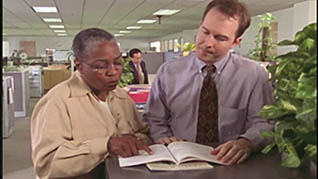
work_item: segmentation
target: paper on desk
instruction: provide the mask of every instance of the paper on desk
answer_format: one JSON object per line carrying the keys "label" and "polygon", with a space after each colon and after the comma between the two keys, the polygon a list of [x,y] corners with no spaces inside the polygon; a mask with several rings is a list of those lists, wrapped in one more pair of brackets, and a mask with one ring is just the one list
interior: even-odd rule
{"label": "paper on desk", "polygon": [[207,162],[190,162],[184,163],[177,165],[172,163],[166,162],[155,162],[151,163],[147,163],[146,165],[150,170],[157,171],[172,171],[189,170],[194,170],[205,169],[209,169],[214,168],[212,165]]}

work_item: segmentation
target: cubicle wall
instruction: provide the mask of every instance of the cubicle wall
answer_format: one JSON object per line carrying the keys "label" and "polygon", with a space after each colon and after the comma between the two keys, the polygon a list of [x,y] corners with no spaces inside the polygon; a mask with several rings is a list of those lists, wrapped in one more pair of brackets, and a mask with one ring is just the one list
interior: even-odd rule
{"label": "cubicle wall", "polygon": [[157,70],[159,69],[160,65],[164,63],[164,53],[152,52],[147,52],[149,53],[144,53],[143,55],[143,59],[146,64],[147,70],[149,75],[150,74],[156,74]]}
{"label": "cubicle wall", "polygon": [[182,52],[149,52],[143,54],[143,59],[146,64],[147,70],[149,75],[150,74],[156,74],[159,68],[163,63],[171,60],[180,58],[182,54]]}
{"label": "cubicle wall", "polygon": [[28,115],[29,103],[30,94],[29,79],[29,69],[27,68],[25,69],[20,70],[22,71],[14,72],[7,72],[3,73],[3,76],[9,76],[13,77],[14,81],[13,92],[14,110],[15,110],[14,116],[17,117],[24,117]]}
{"label": "cubicle wall", "polygon": [[14,128],[14,109],[13,90],[13,77],[9,76],[10,77],[3,77],[2,80],[2,124],[2,132],[3,138],[6,138],[10,136]]}

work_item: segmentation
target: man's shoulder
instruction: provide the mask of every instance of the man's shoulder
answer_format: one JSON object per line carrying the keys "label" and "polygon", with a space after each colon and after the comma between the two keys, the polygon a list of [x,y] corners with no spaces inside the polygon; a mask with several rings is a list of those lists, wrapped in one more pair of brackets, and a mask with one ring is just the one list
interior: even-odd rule
{"label": "man's shoulder", "polygon": [[240,69],[245,74],[251,78],[257,78],[261,76],[265,77],[264,78],[268,76],[268,72],[267,71],[261,63],[243,56],[235,54],[232,54],[232,58],[231,58],[230,62],[236,69]]}
{"label": "man's shoulder", "polygon": [[262,69],[262,67],[260,63],[256,61],[240,55],[234,54],[232,54],[231,62],[235,65],[239,66],[243,66],[247,69]]}
{"label": "man's shoulder", "polygon": [[195,57],[194,55],[189,55],[187,56],[182,56],[182,57],[170,60],[164,63],[162,66],[163,69],[169,69],[174,70],[178,69],[178,71],[181,71],[182,69],[186,69],[186,67],[188,67],[194,63]]}

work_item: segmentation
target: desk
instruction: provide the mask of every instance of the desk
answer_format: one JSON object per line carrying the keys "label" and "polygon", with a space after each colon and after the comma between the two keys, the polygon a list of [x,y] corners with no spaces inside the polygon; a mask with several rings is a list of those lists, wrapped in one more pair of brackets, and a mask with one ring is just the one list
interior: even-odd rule
{"label": "desk", "polygon": [[276,152],[272,152],[266,155],[262,154],[258,154],[251,156],[248,160],[241,164],[233,166],[224,166],[213,164],[214,168],[205,170],[179,171],[173,172],[169,171],[163,172],[158,172],[150,171],[145,165],[141,165],[133,167],[121,168],[119,166],[118,159],[114,157],[110,157],[105,160],[105,166],[106,174],[109,179],[127,179],[125,178],[134,179],[189,179],[246,179],[307,179],[316,178],[298,169],[293,169],[287,168],[280,166],[280,155]]}

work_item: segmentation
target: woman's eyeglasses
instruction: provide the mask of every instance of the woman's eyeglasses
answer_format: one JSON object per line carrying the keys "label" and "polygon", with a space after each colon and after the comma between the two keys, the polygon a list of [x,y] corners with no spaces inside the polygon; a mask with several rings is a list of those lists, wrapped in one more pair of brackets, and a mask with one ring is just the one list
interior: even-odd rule
{"label": "woman's eyeglasses", "polygon": [[113,67],[117,70],[122,68],[123,66],[123,59],[120,58],[120,59],[115,60],[114,62],[110,64],[111,63],[106,63],[103,65],[97,65],[97,64],[95,65],[89,64],[84,61],[79,61],[82,63],[86,65],[92,69],[92,70],[97,72],[100,73],[104,74],[110,71]]}

